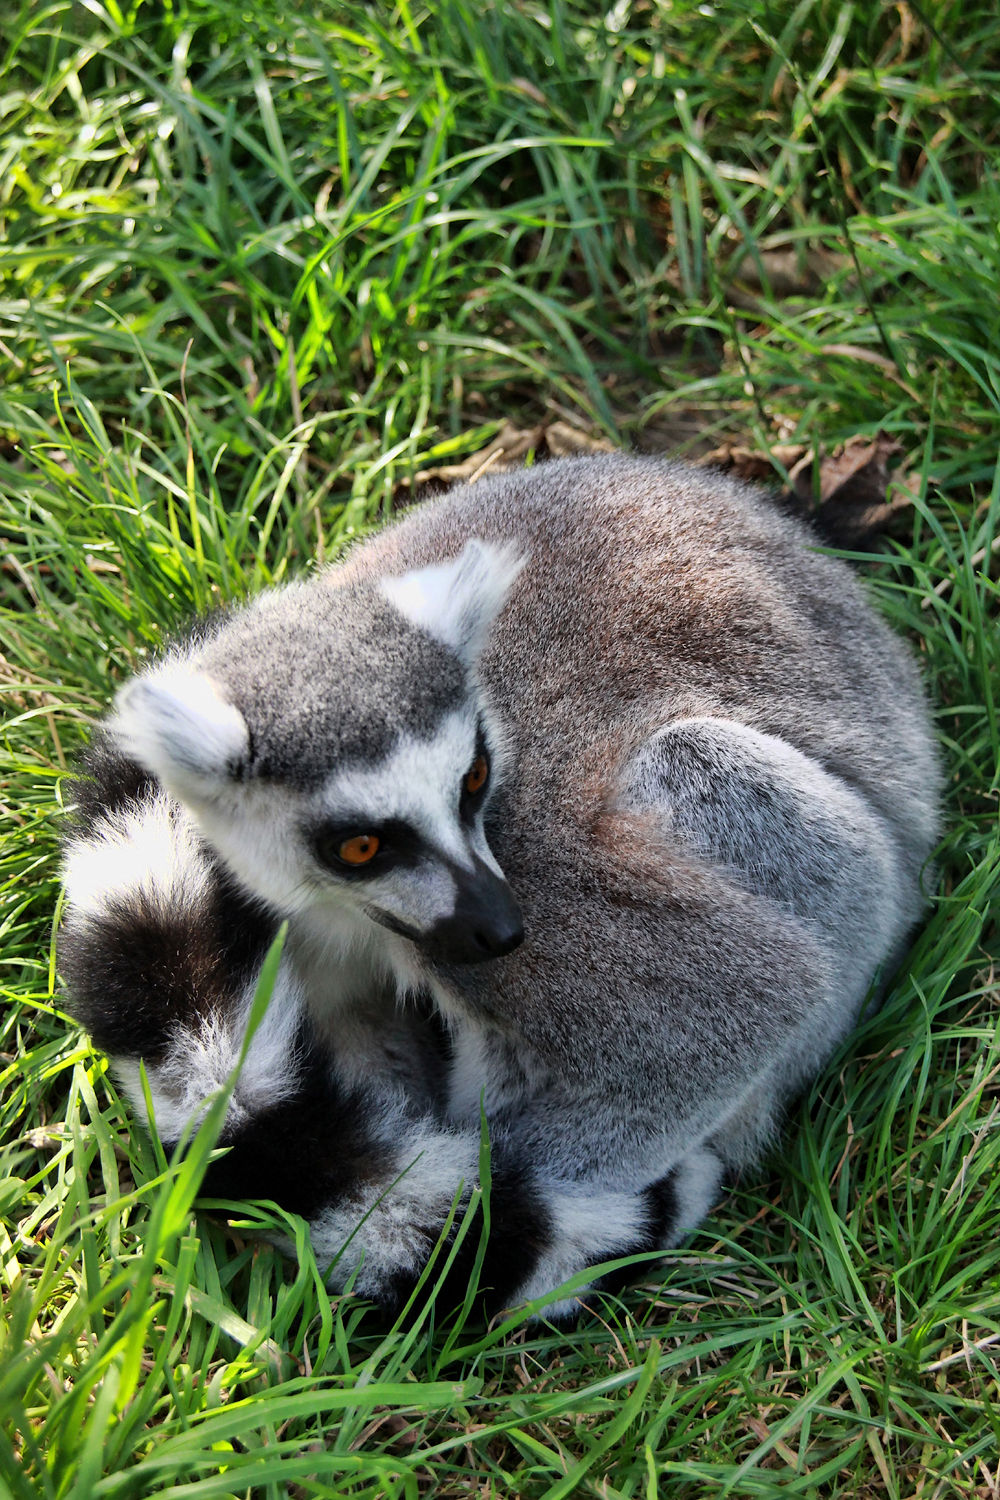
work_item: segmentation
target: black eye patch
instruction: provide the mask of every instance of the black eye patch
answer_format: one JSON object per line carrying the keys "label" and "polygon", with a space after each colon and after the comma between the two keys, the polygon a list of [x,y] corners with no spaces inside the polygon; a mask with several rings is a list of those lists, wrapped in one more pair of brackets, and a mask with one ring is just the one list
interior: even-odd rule
{"label": "black eye patch", "polygon": [[[336,875],[352,880],[363,879],[385,873],[394,868],[412,867],[418,863],[423,843],[415,829],[403,820],[389,820],[378,822],[360,816],[353,821],[339,820],[309,830],[305,838],[318,862]],[[363,863],[355,864],[341,857],[343,847],[362,838],[378,840],[376,852]]]}

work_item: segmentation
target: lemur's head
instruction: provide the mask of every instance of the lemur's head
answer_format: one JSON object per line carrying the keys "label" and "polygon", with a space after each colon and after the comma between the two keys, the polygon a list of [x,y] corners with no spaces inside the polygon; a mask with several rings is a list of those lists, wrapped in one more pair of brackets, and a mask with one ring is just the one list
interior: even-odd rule
{"label": "lemur's head", "polygon": [[344,584],[333,578],[273,591],[212,625],[196,644],[170,656],[122,689],[110,728],[124,749],[193,811],[205,835],[242,883],[288,915],[313,907],[326,914],[348,940],[374,936],[373,922],[446,962],[469,963],[508,954],[523,938],[521,910],[486,841],[483,815],[503,772],[503,747],[477,681],[476,666],[482,647],[522,563],[507,550],[471,540],[457,559],[399,577]]}

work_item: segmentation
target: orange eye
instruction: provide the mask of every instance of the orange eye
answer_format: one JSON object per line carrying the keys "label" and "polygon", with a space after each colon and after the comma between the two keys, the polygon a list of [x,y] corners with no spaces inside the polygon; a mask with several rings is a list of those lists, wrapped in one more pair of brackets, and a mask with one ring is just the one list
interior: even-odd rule
{"label": "orange eye", "polygon": [[374,835],[358,835],[342,843],[339,848],[338,853],[341,860],[348,864],[356,866],[362,865],[370,861],[376,853],[379,847],[379,838]]}
{"label": "orange eye", "polygon": [[485,756],[480,755],[474,762],[465,780],[465,785],[468,792],[473,795],[479,792],[486,783],[489,773],[489,764]]}

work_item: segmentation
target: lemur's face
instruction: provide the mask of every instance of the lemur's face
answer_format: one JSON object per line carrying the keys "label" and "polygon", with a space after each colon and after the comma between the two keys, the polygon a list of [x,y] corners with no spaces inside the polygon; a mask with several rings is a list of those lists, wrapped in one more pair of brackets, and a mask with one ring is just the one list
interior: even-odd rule
{"label": "lemur's face", "polygon": [[475,680],[476,659],[521,564],[502,551],[473,542],[452,562],[350,590],[317,582],[266,596],[227,621],[185,657],[171,659],[123,689],[112,728],[124,747],[194,812],[205,835],[240,881],[283,913],[325,913],[344,941],[370,939],[385,929],[444,962],[471,963],[508,954],[524,937],[519,905],[487,843],[483,818],[506,769],[502,740]]}
{"label": "lemur's face", "polygon": [[424,952],[449,962],[470,963],[512,952],[524,936],[520,908],[487,843],[483,816],[502,769],[502,758],[475,697],[446,713],[431,738],[402,737],[385,759],[369,767],[351,766],[333,775],[310,808],[302,827],[302,842],[314,861],[313,889],[358,904],[372,921],[415,942]]}

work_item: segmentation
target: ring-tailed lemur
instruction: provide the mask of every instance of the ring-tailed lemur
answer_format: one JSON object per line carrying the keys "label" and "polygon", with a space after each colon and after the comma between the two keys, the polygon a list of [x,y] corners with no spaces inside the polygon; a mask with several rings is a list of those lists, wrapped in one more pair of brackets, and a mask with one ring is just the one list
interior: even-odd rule
{"label": "ring-tailed lemur", "polygon": [[911,655],[875,615],[846,565],[812,551],[808,532],[729,479],[660,462],[616,456],[561,463],[485,479],[416,508],[320,577],[267,593],[213,620],[125,687],[93,755],[66,861],[68,904],[61,959],[76,1007],[142,1113],[137,1059],[145,1058],[160,1134],[172,1140],[236,1061],[257,970],[279,920],[291,922],[277,991],[240,1077],[212,1190],[275,1199],[308,1217],[318,1257],[332,1259],[366,1215],[332,1273],[391,1309],[407,1297],[458,1193],[477,1181],[482,1098],[493,1139],[492,1238],[481,1281],[497,1307],[541,1295],[598,1261],[673,1244],[712,1207],[723,1171],[751,1161],[772,1135],[783,1108],[856,1023],[878,971],[891,970],[924,906],[920,874],[936,838],[940,778],[925,700]]}

